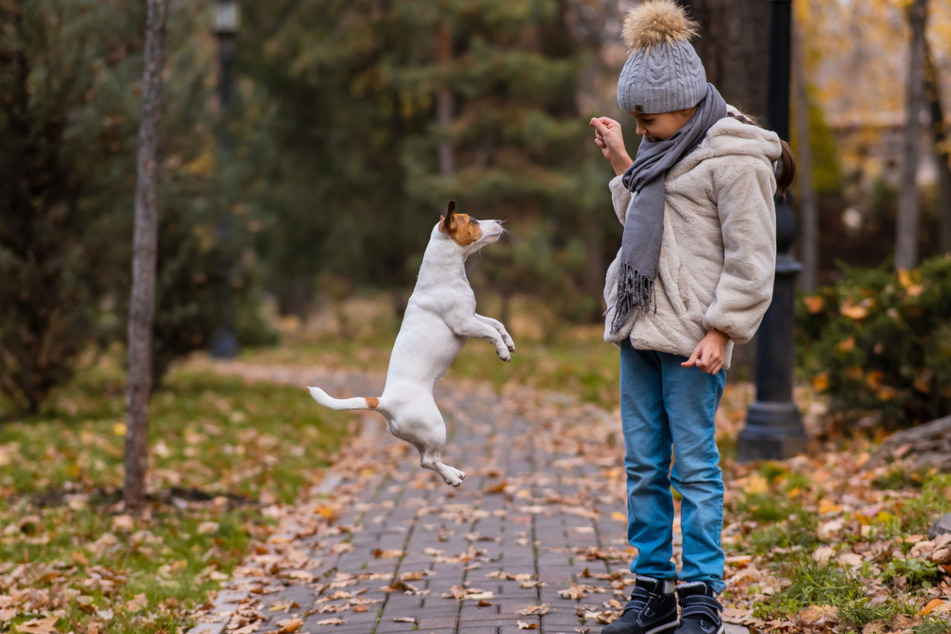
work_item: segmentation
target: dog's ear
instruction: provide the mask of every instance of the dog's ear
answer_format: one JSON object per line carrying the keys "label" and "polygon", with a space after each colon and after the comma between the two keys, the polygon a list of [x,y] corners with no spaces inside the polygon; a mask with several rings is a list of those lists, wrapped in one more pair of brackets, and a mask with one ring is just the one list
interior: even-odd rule
{"label": "dog's ear", "polygon": [[440,231],[447,234],[451,233],[455,222],[454,218],[455,202],[450,200],[447,213],[445,216],[441,216],[441,222],[439,226]]}

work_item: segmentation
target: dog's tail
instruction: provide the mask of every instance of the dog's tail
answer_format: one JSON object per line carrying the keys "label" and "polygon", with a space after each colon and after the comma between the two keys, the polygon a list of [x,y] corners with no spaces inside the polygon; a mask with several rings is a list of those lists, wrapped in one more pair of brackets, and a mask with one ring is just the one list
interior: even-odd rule
{"label": "dog's tail", "polygon": [[379,399],[375,397],[357,397],[345,399],[339,399],[331,397],[323,390],[317,387],[308,387],[309,392],[316,402],[323,406],[336,411],[357,410],[369,409],[370,410],[376,410],[379,405]]}

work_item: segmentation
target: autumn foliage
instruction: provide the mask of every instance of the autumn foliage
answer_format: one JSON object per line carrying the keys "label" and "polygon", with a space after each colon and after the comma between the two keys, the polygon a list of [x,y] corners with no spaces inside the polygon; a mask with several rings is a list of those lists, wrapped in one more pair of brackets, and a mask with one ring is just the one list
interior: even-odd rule
{"label": "autumn foliage", "polygon": [[885,267],[870,270],[848,269],[844,281],[801,299],[797,307],[798,336],[803,365],[812,376],[813,387],[831,396],[830,407],[833,422],[854,422],[862,419],[887,429],[901,428],[930,421],[951,412],[951,289],[951,256],[930,259],[916,270],[895,272]]}

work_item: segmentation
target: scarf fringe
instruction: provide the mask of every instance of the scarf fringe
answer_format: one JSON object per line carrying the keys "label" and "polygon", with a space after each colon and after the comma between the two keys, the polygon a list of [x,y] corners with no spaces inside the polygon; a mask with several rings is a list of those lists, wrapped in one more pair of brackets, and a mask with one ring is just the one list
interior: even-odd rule
{"label": "scarf fringe", "polygon": [[632,319],[636,321],[643,314],[652,308],[656,309],[654,302],[654,281],[623,262],[620,267],[618,278],[618,290],[615,305],[615,312],[612,324],[612,334],[616,334]]}

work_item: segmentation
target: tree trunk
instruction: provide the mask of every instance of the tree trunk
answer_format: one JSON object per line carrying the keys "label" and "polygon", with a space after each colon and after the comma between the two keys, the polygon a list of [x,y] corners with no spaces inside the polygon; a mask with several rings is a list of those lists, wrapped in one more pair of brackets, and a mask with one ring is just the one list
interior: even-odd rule
{"label": "tree trunk", "polygon": [[692,42],[704,65],[708,81],[716,86],[728,103],[759,120],[761,124],[765,123],[767,107],[767,67],[770,25],[770,3],[762,0],[679,0],[680,4],[686,8],[690,16],[700,24],[700,36]]}
{"label": "tree trunk", "polygon": [[797,152],[798,168],[797,173],[799,182],[801,235],[798,243],[802,265],[802,271],[798,278],[799,288],[806,293],[813,293],[818,285],[819,254],[818,250],[819,240],[818,205],[812,177],[813,163],[810,139],[808,84],[805,72],[805,55],[801,30],[794,23],[793,32],[793,82],[795,106],[795,123],[798,142]]}
{"label": "tree trunk", "polygon": [[135,221],[132,289],[128,330],[128,378],[126,394],[126,418],[124,500],[127,508],[140,508],[145,498],[145,485],[148,462],[149,403],[152,385],[152,328],[154,315],[158,216],[156,205],[158,131],[160,119],[166,12],[165,0],[148,0],[143,83],[143,111],[140,124],[135,201]]}
{"label": "tree trunk", "polygon": [[951,152],[948,145],[947,130],[943,107],[939,72],[935,64],[931,48],[926,39],[925,44],[925,64],[928,108],[929,107],[933,148],[937,168],[938,190],[936,201],[938,220],[938,244],[942,253],[951,253]]}
{"label": "tree trunk", "polygon": [[913,0],[908,13],[911,35],[906,100],[906,123],[903,144],[903,162],[896,232],[895,267],[901,271],[916,268],[918,257],[919,195],[917,185],[917,176],[921,139],[920,117],[924,102],[924,82],[923,71],[925,59],[925,31],[927,19],[927,0]]}
{"label": "tree trunk", "polygon": [[[451,28],[448,20],[443,18],[438,27],[438,60],[441,71],[446,74],[443,81],[448,81],[448,76],[451,59]],[[453,95],[449,86],[444,86],[437,92],[437,121],[443,134],[448,136],[449,128],[452,122],[453,104]],[[449,176],[454,173],[454,165],[451,141],[444,137],[439,146],[439,157],[440,175]]]}

